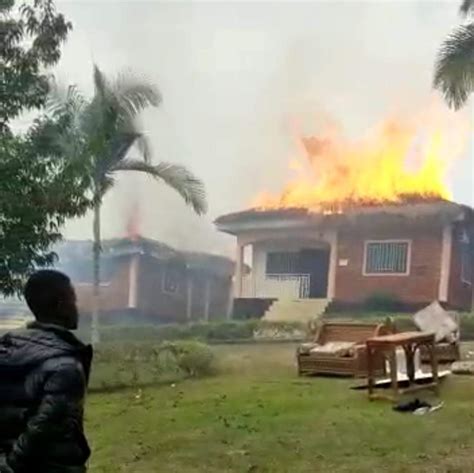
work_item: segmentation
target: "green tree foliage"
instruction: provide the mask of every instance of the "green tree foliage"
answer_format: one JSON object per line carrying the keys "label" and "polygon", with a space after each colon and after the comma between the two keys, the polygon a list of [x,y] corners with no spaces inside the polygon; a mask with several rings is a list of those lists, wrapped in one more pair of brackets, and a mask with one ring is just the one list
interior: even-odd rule
{"label": "green tree foliage", "polygon": [[434,86],[442,92],[446,100],[451,107],[458,109],[463,106],[471,94],[474,90],[474,23],[472,20],[472,14],[474,11],[474,0],[464,0],[460,9],[460,13],[469,20],[465,23],[457,27],[446,39],[441,46],[435,65]]}
{"label": "green tree foliage", "polygon": [[204,213],[208,209],[204,184],[184,166],[167,162],[153,163],[147,137],[142,131],[137,120],[139,114],[148,107],[158,107],[161,102],[161,95],[155,86],[129,73],[123,73],[114,79],[110,79],[95,65],[93,76],[95,91],[92,98],[85,98],[73,85],[65,90],[58,86],[53,89],[47,106],[53,117],[66,124],[59,138],[65,154],[87,162],[90,167],[90,178],[92,182],[94,207],[93,229],[94,241],[93,253],[94,293],[94,307],[92,317],[92,341],[96,344],[99,340],[100,284],[101,204],[104,196],[114,185],[118,173],[131,172],[145,174],[175,190],[198,215]]}
{"label": "green tree foliage", "polygon": [[60,229],[67,218],[82,215],[90,205],[86,195],[90,184],[84,162],[64,155],[56,138],[67,125],[67,117],[55,121],[40,115],[26,132],[15,132],[14,120],[27,110],[36,110],[40,112],[46,102],[49,90],[46,68],[55,64],[60,59],[60,47],[72,26],[57,12],[51,0],[35,0],[29,5],[16,6],[13,0],[0,0],[0,293],[11,295],[19,292],[26,275],[39,266],[47,265],[53,262],[54,256],[49,249],[51,244],[60,239]]}

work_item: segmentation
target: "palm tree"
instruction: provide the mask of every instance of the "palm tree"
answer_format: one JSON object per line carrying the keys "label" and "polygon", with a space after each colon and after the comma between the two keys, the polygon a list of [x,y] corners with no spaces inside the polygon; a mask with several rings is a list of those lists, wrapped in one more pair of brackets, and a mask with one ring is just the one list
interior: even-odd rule
{"label": "palm tree", "polygon": [[157,107],[161,102],[161,95],[154,86],[129,74],[121,74],[113,81],[109,81],[98,67],[94,66],[94,77],[95,94],[89,101],[80,94],[74,85],[61,92],[59,87],[53,86],[49,105],[49,112],[64,123],[63,130],[59,139],[64,153],[81,157],[82,164],[86,164],[93,195],[93,253],[94,303],[92,317],[92,342],[97,343],[99,339],[100,286],[101,224],[101,206],[104,196],[113,186],[117,172],[133,171],[143,173],[165,183],[179,193],[186,203],[192,207],[197,214],[203,214],[207,209],[205,189],[202,182],[183,166],[164,162],[153,164],[147,139],[138,126],[137,117],[142,110],[150,106]]}
{"label": "palm tree", "polygon": [[[469,96],[474,90],[474,22],[471,21],[457,27],[447,38],[443,43],[438,54],[435,66],[434,83],[434,87],[440,90],[451,107],[458,109],[465,104]],[[465,17],[470,17],[474,10],[474,0],[464,0],[459,11]]]}

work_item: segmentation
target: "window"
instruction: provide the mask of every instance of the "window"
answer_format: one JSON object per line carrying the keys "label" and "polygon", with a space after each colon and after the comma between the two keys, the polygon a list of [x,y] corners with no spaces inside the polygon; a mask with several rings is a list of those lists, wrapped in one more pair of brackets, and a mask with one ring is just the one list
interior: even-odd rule
{"label": "window", "polygon": [[176,294],[179,289],[179,279],[180,273],[177,268],[167,267],[164,272],[163,279],[163,285],[162,289],[164,293],[172,294]]}
{"label": "window", "polygon": [[366,242],[365,249],[364,275],[409,275],[410,241],[394,240],[386,240],[384,241],[372,241]]}
{"label": "window", "polygon": [[297,269],[298,263],[298,253],[294,252],[268,252],[266,260],[266,274],[295,274],[299,271]]}

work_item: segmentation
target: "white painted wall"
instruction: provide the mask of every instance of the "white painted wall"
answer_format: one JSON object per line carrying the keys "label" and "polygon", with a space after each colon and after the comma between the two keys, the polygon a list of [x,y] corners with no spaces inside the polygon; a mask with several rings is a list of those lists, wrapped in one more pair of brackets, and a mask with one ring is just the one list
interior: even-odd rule
{"label": "white painted wall", "polygon": [[[328,242],[334,242],[334,236],[331,234],[325,234],[322,240],[310,240],[308,235],[304,235],[304,239],[292,238],[285,237],[278,239],[267,241],[258,241],[252,244],[252,271],[250,275],[243,277],[242,283],[243,297],[253,297],[287,299],[297,299],[299,296],[299,280],[278,281],[266,278],[266,263],[267,253],[276,251],[297,252],[303,248],[317,248],[326,247]],[[319,232],[317,236],[322,236]]]}

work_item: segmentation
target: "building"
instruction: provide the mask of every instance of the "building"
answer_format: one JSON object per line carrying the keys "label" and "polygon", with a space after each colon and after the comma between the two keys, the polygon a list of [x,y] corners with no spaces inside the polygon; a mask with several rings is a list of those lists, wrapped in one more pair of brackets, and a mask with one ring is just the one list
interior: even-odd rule
{"label": "building", "polygon": [[[109,322],[151,323],[180,322],[224,318],[228,315],[231,305],[232,277],[234,270],[234,263],[229,259],[219,256],[203,253],[180,252],[160,242],[138,237],[130,239],[105,240],[102,245],[101,266],[101,320]],[[56,267],[70,276],[76,288],[80,311],[87,316],[92,312],[93,290],[92,241],[65,241],[56,250],[59,258]]]}
{"label": "building", "polygon": [[[313,212],[303,209],[250,210],[222,216],[215,221],[217,229],[237,237],[237,255],[235,285],[235,301],[288,300],[322,300],[341,307],[359,306],[372,297],[383,294],[398,300],[407,307],[417,307],[438,300],[453,308],[470,309],[472,301],[474,226],[474,213],[471,208],[446,201],[436,201],[407,204],[351,207],[342,212]],[[252,270],[250,275],[244,276],[242,271],[245,249],[250,247]]]}

